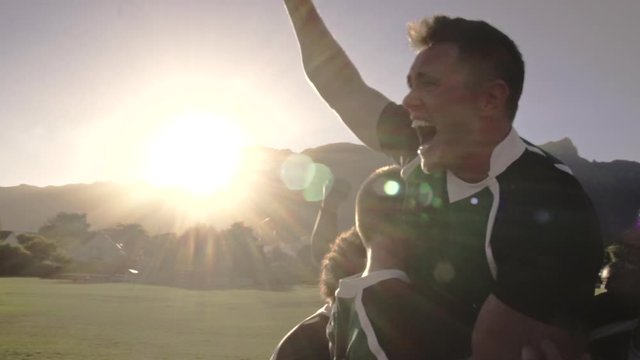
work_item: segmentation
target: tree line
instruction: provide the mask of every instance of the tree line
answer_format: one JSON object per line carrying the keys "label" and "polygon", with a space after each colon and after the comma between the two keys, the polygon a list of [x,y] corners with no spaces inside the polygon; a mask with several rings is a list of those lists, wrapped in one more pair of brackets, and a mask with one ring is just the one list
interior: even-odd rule
{"label": "tree line", "polygon": [[0,276],[70,277],[74,279],[104,279],[110,281],[122,280],[199,289],[206,289],[226,287],[247,287],[269,289],[277,289],[300,283],[316,283],[316,271],[306,255],[309,251],[308,246],[289,238],[277,239],[278,230],[272,228],[266,233],[238,221],[223,229],[203,224],[192,226],[180,234],[170,233],[151,235],[138,223],[121,223],[109,228],[92,231],[85,213],[71,213],[61,212],[47,220],[36,233],[26,233],[17,235],[19,244],[0,243]]}

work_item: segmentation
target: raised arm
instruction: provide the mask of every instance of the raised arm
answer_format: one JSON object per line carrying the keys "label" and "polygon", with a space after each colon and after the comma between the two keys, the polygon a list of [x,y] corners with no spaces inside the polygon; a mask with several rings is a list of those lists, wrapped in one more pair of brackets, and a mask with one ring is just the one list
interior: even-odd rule
{"label": "raised arm", "polygon": [[391,101],[376,90],[370,87],[364,82],[359,73],[344,51],[330,33],[318,13],[311,0],[284,0],[300,46],[303,64],[306,75],[321,96],[333,110],[337,112],[341,119],[362,142],[374,150],[380,150],[376,129],[376,124],[383,110]]}

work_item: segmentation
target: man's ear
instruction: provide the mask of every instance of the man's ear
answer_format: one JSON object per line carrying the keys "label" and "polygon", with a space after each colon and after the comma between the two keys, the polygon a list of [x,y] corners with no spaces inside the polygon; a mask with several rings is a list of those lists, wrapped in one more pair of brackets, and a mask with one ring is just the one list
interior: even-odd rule
{"label": "man's ear", "polygon": [[483,84],[482,94],[479,105],[482,113],[489,114],[505,110],[507,99],[510,93],[508,85],[503,80],[493,80]]}

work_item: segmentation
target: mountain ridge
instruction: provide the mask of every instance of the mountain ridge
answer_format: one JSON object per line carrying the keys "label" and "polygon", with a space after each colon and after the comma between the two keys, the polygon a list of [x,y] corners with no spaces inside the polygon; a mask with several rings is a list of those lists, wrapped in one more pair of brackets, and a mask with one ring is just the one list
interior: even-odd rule
{"label": "mountain ridge", "polygon": [[[280,178],[281,166],[284,160],[295,153],[291,150],[254,147],[252,151],[258,160],[252,160],[253,167],[245,166],[242,176],[254,182],[236,190],[239,199],[228,199],[226,203],[216,196],[193,198],[181,205],[176,203],[176,197],[190,198],[175,187],[157,189],[145,183],[125,183],[102,181],[42,187],[25,184],[0,188],[0,225],[7,230],[35,231],[58,212],[73,212],[86,213],[93,230],[113,226],[119,223],[139,223],[151,233],[178,232],[198,223],[207,223],[221,228],[237,220],[253,225],[268,217],[291,229],[290,237],[303,238],[309,235],[320,203],[305,200],[301,192],[288,190]],[[590,161],[580,157],[577,149],[569,137],[546,143],[540,147],[568,165],[590,195],[601,218],[603,232],[608,242],[615,240],[620,233],[637,221],[640,204],[640,163],[626,160],[616,160],[609,162]],[[374,169],[391,163],[390,159],[361,145],[343,142],[323,145],[303,150],[301,153],[330,168],[335,178],[348,182],[351,189],[339,211],[339,229],[346,229],[353,224],[355,189]],[[202,216],[185,217],[184,213],[192,210],[189,206],[205,206]],[[231,202],[236,208],[228,210]]]}

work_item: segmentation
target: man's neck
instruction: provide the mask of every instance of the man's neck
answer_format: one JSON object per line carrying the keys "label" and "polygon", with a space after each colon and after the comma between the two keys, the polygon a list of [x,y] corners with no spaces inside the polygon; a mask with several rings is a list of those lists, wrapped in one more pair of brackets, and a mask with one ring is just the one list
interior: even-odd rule
{"label": "man's neck", "polygon": [[482,181],[488,177],[491,169],[491,159],[494,151],[499,144],[508,136],[511,131],[511,125],[489,129],[485,137],[486,141],[481,144],[477,149],[473,149],[468,156],[461,160],[459,163],[448,169],[460,179],[468,183],[477,183]]}
{"label": "man's neck", "polygon": [[461,166],[449,169],[450,171],[460,179],[467,183],[473,184],[478,183],[484,180],[488,177],[489,169],[488,164],[484,161],[475,161],[467,166]]}

